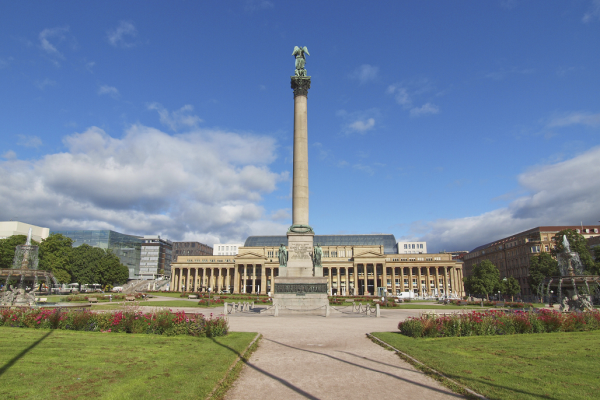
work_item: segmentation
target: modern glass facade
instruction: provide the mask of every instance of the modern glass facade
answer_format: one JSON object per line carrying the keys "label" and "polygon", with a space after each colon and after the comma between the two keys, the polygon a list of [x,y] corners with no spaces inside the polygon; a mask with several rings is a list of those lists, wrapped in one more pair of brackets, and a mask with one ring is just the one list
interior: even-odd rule
{"label": "modern glass facade", "polygon": [[[393,234],[364,234],[362,235],[314,235],[314,244],[318,243],[322,246],[363,246],[384,245],[384,254],[397,254],[397,243]],[[287,236],[249,236],[245,242],[244,247],[270,247],[282,245],[288,246]]]}
{"label": "modern glass facade", "polygon": [[90,246],[110,250],[119,257],[121,263],[127,266],[129,270],[129,279],[139,279],[142,239],[141,237],[124,234],[109,230],[67,230],[63,231],[52,231],[51,234],[61,234],[74,240],[73,247],[79,246],[86,243]]}

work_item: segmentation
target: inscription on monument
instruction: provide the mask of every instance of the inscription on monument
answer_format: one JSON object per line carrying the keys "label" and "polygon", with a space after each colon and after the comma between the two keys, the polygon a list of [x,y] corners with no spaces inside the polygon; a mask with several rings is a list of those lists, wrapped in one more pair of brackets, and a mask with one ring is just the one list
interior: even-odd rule
{"label": "inscription on monument", "polygon": [[303,243],[290,243],[289,248],[289,259],[306,259],[310,261],[311,257],[310,253],[312,249],[310,245]]}
{"label": "inscription on monument", "polygon": [[325,283],[310,284],[296,283],[292,284],[286,283],[275,283],[275,293],[327,293],[327,284]]}

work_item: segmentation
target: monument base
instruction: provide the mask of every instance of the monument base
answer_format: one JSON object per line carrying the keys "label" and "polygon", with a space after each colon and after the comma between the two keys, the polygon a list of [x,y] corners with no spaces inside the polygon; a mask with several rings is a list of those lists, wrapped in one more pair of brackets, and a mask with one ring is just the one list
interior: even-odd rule
{"label": "monument base", "polygon": [[274,277],[274,284],[273,305],[279,314],[285,314],[298,313],[320,315],[327,315],[327,308],[329,304],[327,292],[327,278],[319,277]]}

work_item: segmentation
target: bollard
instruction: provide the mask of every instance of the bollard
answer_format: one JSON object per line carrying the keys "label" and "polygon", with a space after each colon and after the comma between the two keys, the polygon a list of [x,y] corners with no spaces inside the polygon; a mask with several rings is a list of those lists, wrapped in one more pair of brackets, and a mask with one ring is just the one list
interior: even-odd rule
{"label": "bollard", "polygon": [[227,315],[228,313],[228,303],[226,302],[224,302],[224,314]]}
{"label": "bollard", "polygon": [[274,317],[278,317],[278,305],[276,304],[275,306]]}
{"label": "bollard", "polygon": [[330,315],[330,307],[328,304],[326,307],[326,313],[325,317],[329,317]]}
{"label": "bollard", "polygon": [[380,306],[377,302],[376,307],[376,316],[377,318],[380,317]]}

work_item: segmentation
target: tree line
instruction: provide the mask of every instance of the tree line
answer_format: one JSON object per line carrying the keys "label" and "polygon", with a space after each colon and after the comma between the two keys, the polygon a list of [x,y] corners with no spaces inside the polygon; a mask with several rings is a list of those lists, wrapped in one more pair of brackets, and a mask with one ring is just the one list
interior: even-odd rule
{"label": "tree line", "polygon": [[[51,271],[59,283],[99,284],[103,287],[110,285],[119,285],[126,282],[129,276],[129,269],[121,263],[119,258],[109,250],[94,247],[84,244],[73,248],[73,239],[60,234],[52,234],[40,243],[32,241],[33,245],[39,245],[39,269]],[[16,246],[26,244],[26,235],[14,235],[5,239],[0,239],[0,269],[12,268]]]}
{"label": "tree line", "polygon": [[[542,252],[530,258],[528,283],[534,293],[538,295],[542,295],[539,291],[542,282],[547,278],[560,275],[556,256],[564,250],[563,241],[563,234],[567,237],[572,252],[577,252],[585,269],[585,274],[594,275],[600,275],[600,251],[596,251],[594,258],[589,250],[585,237],[573,229],[566,229],[558,232],[552,238],[555,245],[549,252]],[[464,278],[465,290],[468,293],[485,296],[489,299],[489,295],[499,291],[503,294],[511,296],[518,294],[521,290],[518,280],[512,277],[506,277],[501,279],[498,267],[488,260],[484,260],[474,266],[471,276]]]}

